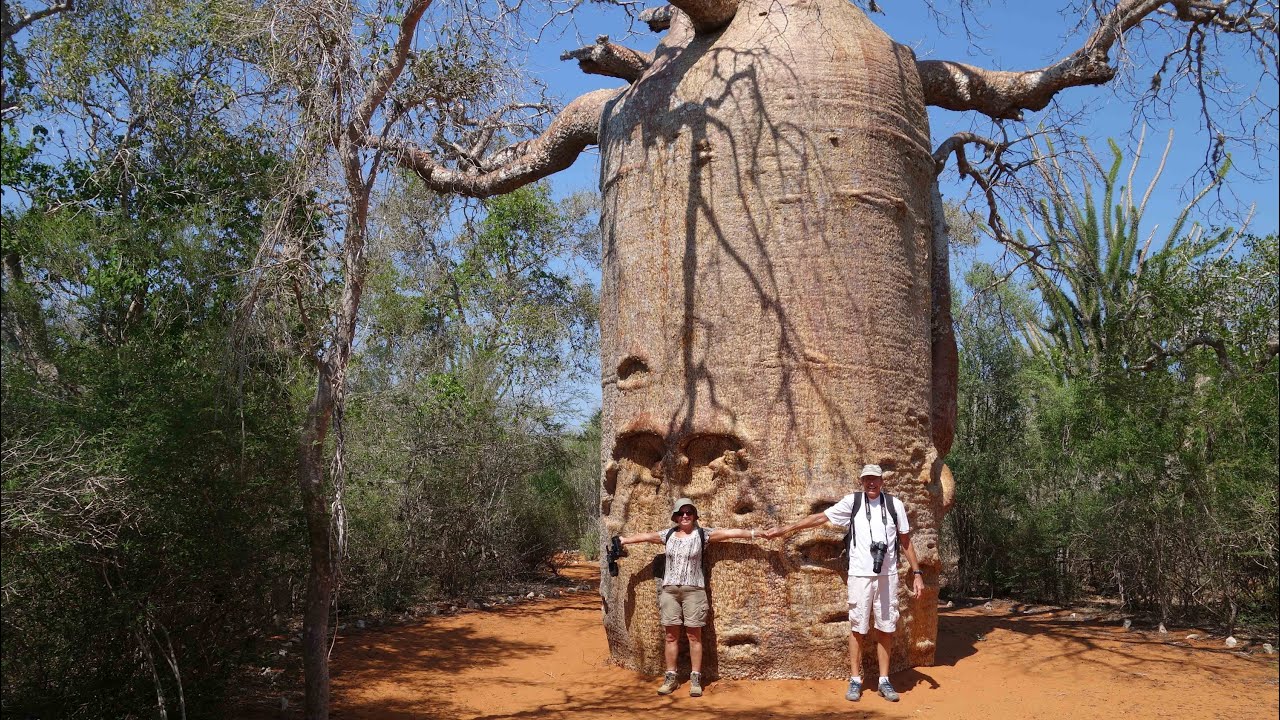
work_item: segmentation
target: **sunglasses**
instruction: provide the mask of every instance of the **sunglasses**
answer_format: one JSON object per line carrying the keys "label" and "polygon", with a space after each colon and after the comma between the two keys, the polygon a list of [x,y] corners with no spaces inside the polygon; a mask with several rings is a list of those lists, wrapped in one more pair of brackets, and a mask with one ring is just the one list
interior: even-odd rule
{"label": "sunglasses", "polygon": [[696,511],[688,511],[680,510],[673,514],[679,516],[692,516],[696,517],[697,514]]}

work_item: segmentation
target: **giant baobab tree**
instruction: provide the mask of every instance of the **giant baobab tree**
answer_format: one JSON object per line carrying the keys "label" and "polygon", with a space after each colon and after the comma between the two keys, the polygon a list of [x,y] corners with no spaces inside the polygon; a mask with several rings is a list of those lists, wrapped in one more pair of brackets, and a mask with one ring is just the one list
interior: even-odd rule
{"label": "giant baobab tree", "polygon": [[[682,0],[640,18],[665,34],[654,53],[641,53],[606,41],[568,53],[584,71],[624,79],[628,86],[589,93],[573,101],[535,138],[489,151],[483,140],[447,158],[422,139],[368,132],[361,142],[391,156],[435,191],[480,196],[505,192],[568,167],[587,146],[599,146],[604,260],[601,320],[603,384],[602,517],[610,533],[665,527],[672,497],[691,496],[714,524],[763,528],[826,508],[853,487],[858,466],[873,461],[888,469],[888,489],[906,502],[929,590],[919,601],[902,596],[905,631],[896,635],[895,667],[930,664],[935,654],[939,526],[954,489],[944,459],[951,445],[955,416],[956,353],[949,310],[947,231],[935,178],[950,161],[991,200],[991,226],[1003,238],[995,179],[1016,169],[1001,162],[1005,141],[966,133],[935,143],[928,130],[927,105],[1007,120],[1045,109],[1064,89],[1105,84],[1117,77],[1126,36],[1157,27],[1175,38],[1155,77],[1184,73],[1210,109],[1216,37],[1233,36],[1253,51],[1264,78],[1276,79],[1275,3],[1234,0],[1133,0],[1078,2],[1081,19],[1094,27],[1079,48],[1045,68],[1001,72],[943,60],[919,60],[845,0]],[[711,549],[714,623],[708,672],[728,677],[820,677],[842,672],[848,629],[836,534],[813,530],[771,547],[729,544]],[[601,589],[611,653],[623,665],[656,672],[663,656],[648,555],[637,551]],[[987,165],[968,160],[971,146],[980,148]],[[1262,108],[1264,123],[1274,124],[1274,108]]]}

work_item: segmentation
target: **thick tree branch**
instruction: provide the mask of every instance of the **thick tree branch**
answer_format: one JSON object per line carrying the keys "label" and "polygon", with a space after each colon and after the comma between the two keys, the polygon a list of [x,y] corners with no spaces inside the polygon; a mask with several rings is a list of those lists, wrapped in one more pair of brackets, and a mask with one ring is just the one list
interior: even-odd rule
{"label": "thick tree branch", "polygon": [[731,21],[736,14],[739,4],[739,0],[675,0],[671,4],[685,13],[689,18],[696,33],[702,34],[715,32],[721,29]]}
{"label": "thick tree branch", "polygon": [[1071,87],[1103,84],[1113,79],[1118,70],[1112,63],[1111,51],[1120,44],[1125,33],[1157,15],[1167,16],[1190,25],[1189,33],[1203,27],[1228,33],[1254,35],[1274,57],[1275,19],[1255,2],[1244,3],[1237,13],[1232,11],[1238,0],[1124,0],[1104,15],[1082,47],[1056,63],[1041,69],[1028,71],[994,71],[956,62],[931,60],[917,62],[927,104],[959,111],[975,110],[997,119],[1021,119],[1025,110],[1037,111],[1045,108],[1058,92]]}
{"label": "thick tree branch", "polygon": [[369,137],[364,140],[367,145],[385,150],[396,157],[401,166],[417,174],[429,188],[437,192],[459,194],[474,197],[485,197],[505,193],[569,167],[586,147],[599,142],[600,120],[605,105],[621,93],[622,89],[606,89],[592,92],[579,97],[569,104],[540,136],[504,148],[485,160],[482,165],[495,169],[481,172],[458,171],[439,165],[431,155],[410,143],[396,138]]}
{"label": "thick tree branch", "polygon": [[58,368],[50,359],[50,343],[40,307],[32,289],[27,283],[20,256],[13,250],[3,253],[3,272],[8,285],[5,289],[9,303],[0,327],[5,343],[14,349],[16,354],[43,382],[59,385],[73,394],[79,394],[79,389],[65,384]]}
{"label": "thick tree branch", "polygon": [[[1230,357],[1225,342],[1217,336],[1203,334],[1192,337],[1180,347],[1166,348],[1154,342],[1150,343],[1152,354],[1137,368],[1142,371],[1148,371],[1157,367],[1167,359],[1183,357],[1194,348],[1205,347],[1212,349],[1222,370],[1229,376],[1235,376],[1238,372],[1238,368]],[[1269,353],[1259,365],[1259,370],[1271,359]]]}
{"label": "thick tree branch", "polygon": [[674,9],[671,5],[664,5],[645,9],[638,16],[640,21],[646,23],[650,31],[655,32],[664,31],[670,28]]}
{"label": "thick tree branch", "polygon": [[654,61],[652,55],[639,52],[630,48],[610,43],[607,35],[600,35],[594,44],[561,54],[561,60],[578,60],[579,68],[585,73],[615,77],[634,83]]}

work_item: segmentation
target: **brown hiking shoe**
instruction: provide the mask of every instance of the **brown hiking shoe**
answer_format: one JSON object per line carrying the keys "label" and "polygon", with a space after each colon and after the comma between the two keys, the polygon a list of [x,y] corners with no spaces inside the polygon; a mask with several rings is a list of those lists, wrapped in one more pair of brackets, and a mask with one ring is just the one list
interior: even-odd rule
{"label": "brown hiking shoe", "polygon": [[678,686],[677,674],[673,671],[667,671],[664,676],[664,681],[657,691],[657,695],[668,695],[674,692],[674,691]]}
{"label": "brown hiking shoe", "polygon": [[700,697],[703,693],[703,689],[701,683],[701,674],[697,672],[692,672],[690,676],[690,685],[689,692],[691,697]]}

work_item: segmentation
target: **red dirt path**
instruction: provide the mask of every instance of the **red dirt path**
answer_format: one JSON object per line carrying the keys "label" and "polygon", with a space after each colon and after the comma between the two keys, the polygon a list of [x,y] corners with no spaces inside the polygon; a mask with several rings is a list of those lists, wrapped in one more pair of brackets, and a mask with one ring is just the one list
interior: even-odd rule
{"label": "red dirt path", "polygon": [[[334,720],[398,720],[410,718],[482,718],[486,720],[552,717],[593,718],[884,718],[925,717],[955,719],[1058,718],[1228,718],[1235,720],[1279,717],[1277,690],[1280,679],[1275,655],[1246,655],[1224,648],[1221,638],[1186,641],[1187,630],[1162,635],[1074,619],[1064,610],[1023,611],[1007,604],[941,611],[937,664],[892,676],[903,700],[894,705],[871,693],[855,704],[843,700],[843,681],[722,681],[709,684],[704,698],[690,698],[684,684],[670,697],[655,696],[656,680],[609,664],[597,593],[584,591],[527,603],[422,620],[412,625],[369,630],[339,639],[332,655]],[[562,573],[594,582],[595,564],[577,563]]]}

